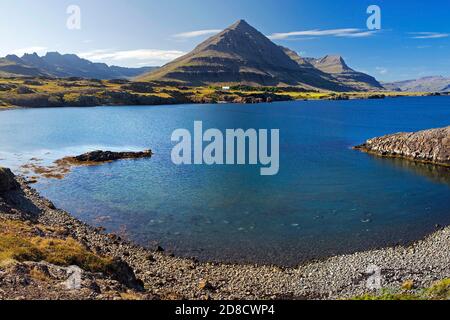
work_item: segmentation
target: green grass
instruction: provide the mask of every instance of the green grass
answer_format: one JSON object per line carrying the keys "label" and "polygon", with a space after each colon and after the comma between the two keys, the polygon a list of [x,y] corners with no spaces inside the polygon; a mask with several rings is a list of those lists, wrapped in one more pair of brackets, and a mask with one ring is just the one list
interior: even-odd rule
{"label": "green grass", "polygon": [[445,280],[438,281],[433,284],[428,288],[423,289],[415,291],[402,289],[396,290],[390,290],[384,289],[378,294],[368,294],[360,296],[355,297],[351,300],[450,300],[450,279],[443,279]]}

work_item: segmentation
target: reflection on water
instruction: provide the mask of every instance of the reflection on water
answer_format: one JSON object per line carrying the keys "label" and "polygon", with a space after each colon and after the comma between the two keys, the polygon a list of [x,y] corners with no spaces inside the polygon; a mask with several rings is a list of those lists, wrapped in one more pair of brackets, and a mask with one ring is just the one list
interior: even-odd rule
{"label": "reflection on water", "polygon": [[372,158],[380,164],[393,167],[401,170],[405,170],[418,175],[423,176],[427,178],[431,181],[436,183],[440,183],[450,185],[450,167],[448,167],[415,161],[410,160],[401,158],[397,158],[381,157],[375,155],[369,154]]}

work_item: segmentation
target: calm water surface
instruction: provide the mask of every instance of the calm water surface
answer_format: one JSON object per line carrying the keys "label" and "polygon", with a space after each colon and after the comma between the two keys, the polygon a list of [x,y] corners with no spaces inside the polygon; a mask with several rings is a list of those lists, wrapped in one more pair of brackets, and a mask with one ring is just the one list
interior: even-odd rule
{"label": "calm water surface", "polygon": [[[450,225],[450,180],[448,171],[441,168],[398,160],[381,159],[351,150],[351,146],[359,144],[372,137],[402,131],[410,131],[450,125],[450,97],[428,97],[376,100],[291,102],[254,105],[205,105],[39,109],[17,110],[0,112],[0,164],[16,169],[34,157],[48,163],[58,158],[97,149],[128,150],[153,149],[156,154],[152,159],[121,161],[100,166],[75,168],[64,180],[43,180],[34,186],[45,196],[84,221],[125,235],[131,239],[145,245],[156,241],[175,254],[208,260],[270,263],[294,265],[304,260],[416,240],[433,231],[436,224]],[[170,159],[172,131],[179,128],[192,129],[194,120],[202,120],[204,128],[280,128],[280,171],[277,176],[261,177],[256,166],[174,166]]]}

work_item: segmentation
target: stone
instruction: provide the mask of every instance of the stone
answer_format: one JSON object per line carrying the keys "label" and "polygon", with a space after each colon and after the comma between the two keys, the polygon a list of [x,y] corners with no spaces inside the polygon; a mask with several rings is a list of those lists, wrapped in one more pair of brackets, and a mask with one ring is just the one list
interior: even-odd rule
{"label": "stone", "polygon": [[6,192],[12,190],[14,190],[18,188],[18,184],[16,180],[15,181],[15,176],[11,171],[10,169],[0,167],[0,193]]}
{"label": "stone", "polygon": [[211,283],[206,280],[203,280],[199,282],[199,286],[198,286],[200,290],[213,290],[214,288],[214,287]]}

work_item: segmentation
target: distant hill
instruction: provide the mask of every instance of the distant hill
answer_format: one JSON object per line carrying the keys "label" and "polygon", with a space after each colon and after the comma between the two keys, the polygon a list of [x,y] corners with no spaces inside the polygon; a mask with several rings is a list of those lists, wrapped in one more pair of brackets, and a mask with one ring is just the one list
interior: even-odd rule
{"label": "distant hill", "polygon": [[[220,33],[208,39],[199,45],[190,53],[181,57],[153,72],[137,77],[141,81],[177,82],[186,85],[209,85],[214,84],[218,85],[241,84],[256,86],[299,86],[309,89],[322,89],[338,91],[369,90],[382,89],[381,85],[372,77],[354,71],[350,69],[332,74],[326,71],[321,70],[309,61],[298,56],[294,51],[278,46],[261,33],[244,21],[240,20]],[[351,77],[357,75],[357,80]]]}
{"label": "distant hill", "polygon": [[0,58],[0,76],[9,77],[38,76],[46,76],[59,78],[74,77],[90,78],[101,79],[132,78],[151,71],[155,69],[154,67],[128,68],[113,66],[109,66],[103,63],[94,63],[88,60],[81,58],[74,54],[61,54],[57,52],[50,52],[40,58],[36,53],[30,54],[26,54],[21,57],[14,55],[9,55],[4,58]]}
{"label": "distant hill", "polygon": [[446,78],[441,76],[430,76],[428,77],[424,77],[417,79],[396,82],[388,83],[383,83],[383,86],[387,89],[392,91],[415,92],[450,92],[450,78]]}

